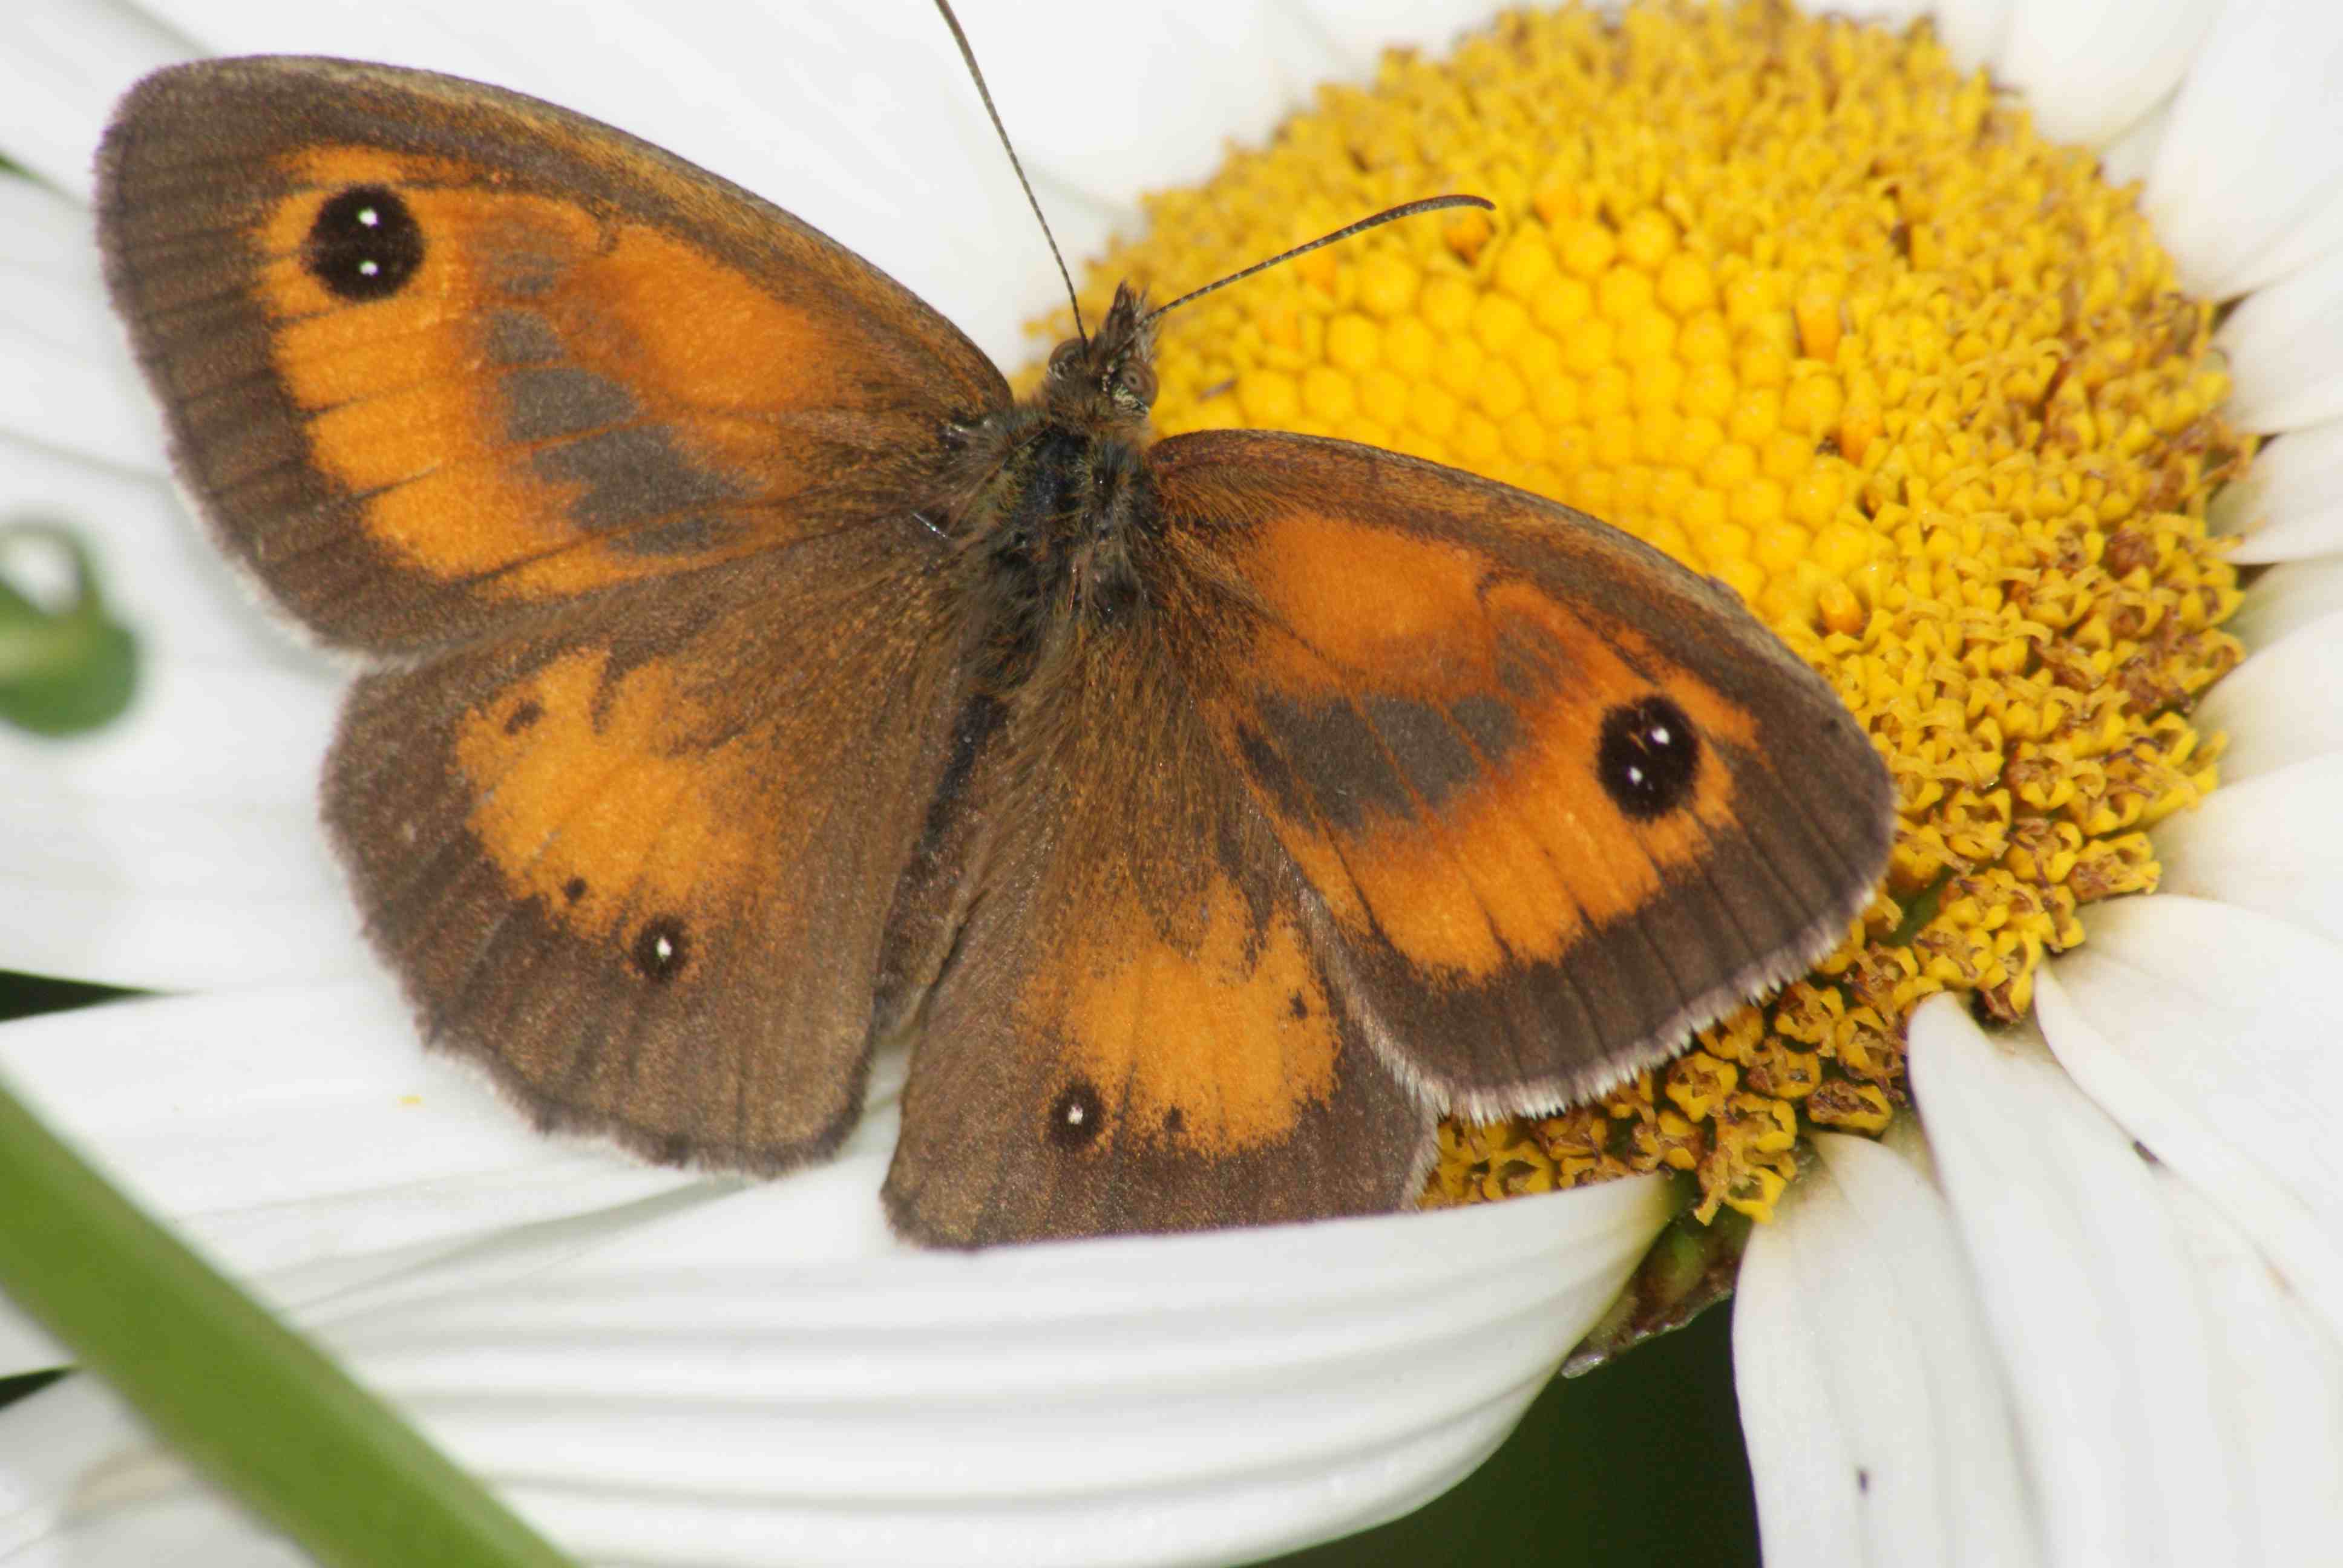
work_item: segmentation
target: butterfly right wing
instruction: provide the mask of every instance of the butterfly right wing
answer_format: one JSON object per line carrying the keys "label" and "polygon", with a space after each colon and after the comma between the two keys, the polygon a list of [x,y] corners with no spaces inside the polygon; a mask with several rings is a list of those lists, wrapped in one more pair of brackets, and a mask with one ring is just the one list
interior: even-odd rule
{"label": "butterfly right wing", "polygon": [[839,531],[714,570],[619,588],[566,608],[528,635],[483,642],[362,678],[354,690],[327,763],[323,809],[374,942],[397,972],[427,1040],[480,1062],[547,1127],[611,1133],[653,1160],[770,1173],[829,1152],[859,1116],[891,899],[946,763],[962,680],[940,539],[913,518]]}
{"label": "butterfly right wing", "polygon": [[950,425],[1007,407],[1008,387],[985,356],[938,314],[874,267],[778,207],[615,129],[514,93],[431,74],[329,59],[200,61],[146,77],[119,106],[99,156],[99,228],[110,290],[168,421],[178,472],[225,548],[328,644],[401,656],[493,633],[580,596],[731,561],[922,504]]}
{"label": "butterfly right wing", "polygon": [[483,1061],[548,1124],[608,1130],[655,1157],[772,1171],[830,1148],[859,1110],[869,1015],[890,897],[940,771],[958,666],[930,505],[958,422],[1006,407],[1008,388],[980,350],[907,290],[787,213],[624,133],[513,93],[429,74],[327,59],[206,61],[151,75],[122,102],[100,155],[99,225],[110,289],[168,420],[180,474],[225,548],[324,640],[394,663],[357,686],[328,765],[324,808],[369,930],[433,1040]]}

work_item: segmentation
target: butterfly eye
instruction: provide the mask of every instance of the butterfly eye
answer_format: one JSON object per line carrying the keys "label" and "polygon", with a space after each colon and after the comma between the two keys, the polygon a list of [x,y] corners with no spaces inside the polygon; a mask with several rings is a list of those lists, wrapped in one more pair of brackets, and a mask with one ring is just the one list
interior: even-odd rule
{"label": "butterfly eye", "polygon": [[1083,355],[1083,345],[1078,340],[1068,340],[1058,347],[1052,353],[1049,361],[1048,373],[1053,378],[1065,379],[1073,374]]}
{"label": "butterfly eye", "polygon": [[1111,394],[1118,405],[1142,413],[1151,407],[1157,391],[1157,380],[1151,365],[1141,359],[1128,362],[1118,370]]}

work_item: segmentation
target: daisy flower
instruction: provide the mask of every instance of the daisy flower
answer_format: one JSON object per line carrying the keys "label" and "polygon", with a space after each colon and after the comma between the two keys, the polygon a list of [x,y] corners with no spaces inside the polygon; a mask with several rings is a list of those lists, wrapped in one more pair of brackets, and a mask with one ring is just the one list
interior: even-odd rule
{"label": "daisy flower", "polygon": [[[832,1165],[763,1186],[644,1169],[595,1144],[541,1141],[462,1070],[425,1055],[360,942],[314,819],[314,776],[345,677],[256,618],[171,498],[155,417],[105,307],[85,215],[89,155],[114,97],[145,70],[206,52],[321,52],[423,65],[528,90],[615,123],[777,200],[891,272],[1015,366],[1055,276],[944,32],[922,8],[598,6],[586,24],[473,1],[409,9],[157,0],[142,11],[36,6],[0,62],[0,150],[33,177],[0,182],[1,355],[0,513],[72,518],[149,650],[147,684],[121,726],[69,746],[0,739],[0,773],[22,830],[0,845],[0,965],[175,993],[0,1030],[0,1066],[50,1120],[572,1551],[623,1562],[1237,1562],[1348,1532],[1416,1505],[1482,1458],[1615,1296],[1689,1188],[1693,1220],[1757,1219],[1739,1273],[1735,1371],[1767,1552],[1778,1562],[2300,1560],[2343,1519],[2343,1236],[2319,1085],[2338,1073],[2317,999],[2343,930],[2321,899],[2343,785],[2343,21],[2313,5],[1970,0],[1824,25],[1775,8],[1491,17],[1483,4],[1238,5],[1148,11],[1102,50],[1074,8],[969,13],[996,95],[1067,252],[1163,286],[1210,277],[1391,199],[1473,188],[1496,214],[1385,227],[1170,318],[1159,425],[1283,424],[1425,452],[1595,510],[1728,582],[1835,681],[1896,770],[1906,824],[1887,890],[1824,970],[1596,1107],[1448,1134],[1432,1213],[1262,1231],[928,1256],[893,1243],[878,1213],[895,1082]],[[1,1546],[75,1563],[296,1560],[177,1466],[92,1379],[71,1379],[0,1413]],[[37,1328],[3,1319],[5,1366],[57,1364]]]}

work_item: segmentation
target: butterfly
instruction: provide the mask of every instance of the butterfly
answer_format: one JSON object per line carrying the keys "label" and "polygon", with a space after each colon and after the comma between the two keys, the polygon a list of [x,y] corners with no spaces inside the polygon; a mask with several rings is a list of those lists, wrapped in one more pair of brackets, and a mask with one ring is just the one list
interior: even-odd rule
{"label": "butterfly", "polygon": [[1543,1111],[1606,1090],[1837,944],[1885,866],[1895,792],[1879,756],[1835,695],[1723,588],[1584,513],[1456,470],[1341,441],[1239,429],[1149,438],[1153,317],[1128,287],[1096,328],[1060,345],[1028,398],[942,317],[875,267],[782,210],[627,134],[509,91],[411,70],[324,59],[251,57],[167,68],[126,96],[99,154],[99,228],[110,292],[168,421],[178,471],[221,547],[321,642],[364,660],[325,766],[321,806],[374,945],[397,976],[427,1041],[478,1061],[546,1128],[609,1134],[650,1160],[774,1174],[830,1154],[860,1117],[875,1051],[911,1051],[885,1207],[906,1237],[943,1246],[1292,1221],[1403,1208],[1422,1187],[1441,1116]]}

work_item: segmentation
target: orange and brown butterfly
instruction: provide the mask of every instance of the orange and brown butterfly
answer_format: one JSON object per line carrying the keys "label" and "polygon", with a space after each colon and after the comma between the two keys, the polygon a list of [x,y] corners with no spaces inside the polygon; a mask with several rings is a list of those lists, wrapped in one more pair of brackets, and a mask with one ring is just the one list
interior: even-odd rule
{"label": "orange and brown butterfly", "polygon": [[828,1155],[859,1118],[874,1051],[912,1051],[886,1205],[907,1236],[948,1244],[1290,1221],[1403,1207],[1423,1180],[1439,1116],[1546,1110],[1604,1090],[1836,944],[1885,864],[1893,799],[1881,760],[1831,690],[1719,587],[1583,513],[1453,470],[1348,443],[1253,431],[1149,438],[1151,317],[1127,292],[1095,331],[1061,346],[1029,400],[955,327],[876,268],[770,204],[618,131],[508,91],[409,70],[320,59],[248,58],[166,69],[129,93],[100,153],[100,227],[111,292],[168,418],[180,473],[224,548],[324,642],[367,659],[327,762],[323,809],[374,940],[433,1042],[479,1060],[548,1127],[608,1132],[651,1159],[772,1173]]}

